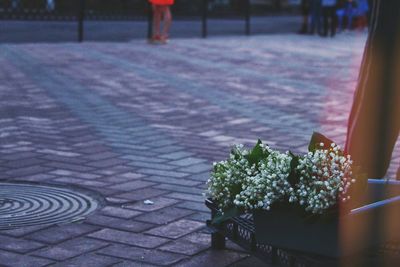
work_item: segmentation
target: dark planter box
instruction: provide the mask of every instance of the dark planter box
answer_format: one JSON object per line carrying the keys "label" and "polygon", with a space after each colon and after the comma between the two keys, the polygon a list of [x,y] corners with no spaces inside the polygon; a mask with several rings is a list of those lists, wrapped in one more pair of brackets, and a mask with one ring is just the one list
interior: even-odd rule
{"label": "dark planter box", "polygon": [[258,243],[270,245],[279,248],[337,258],[357,254],[363,252],[364,250],[377,248],[381,245],[391,240],[400,240],[400,182],[389,182],[378,180],[369,180],[368,189],[366,193],[365,204],[358,208],[351,210],[350,214],[347,214],[331,221],[322,221],[310,222],[301,217],[297,214],[288,210],[258,211],[254,212],[255,236]]}

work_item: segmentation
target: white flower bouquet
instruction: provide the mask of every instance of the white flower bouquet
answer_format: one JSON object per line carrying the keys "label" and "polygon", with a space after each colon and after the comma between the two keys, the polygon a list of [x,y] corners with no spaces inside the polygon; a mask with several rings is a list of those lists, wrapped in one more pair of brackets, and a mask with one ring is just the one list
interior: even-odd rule
{"label": "white flower bouquet", "polygon": [[352,166],[352,161],[350,155],[344,155],[339,146],[329,139],[318,133],[314,133],[309,146],[309,152],[303,155],[295,155],[290,152],[282,153],[272,149],[259,140],[252,150],[246,150],[241,144],[233,148],[228,159],[214,164],[214,168],[207,183],[208,187],[206,195],[216,203],[221,212],[213,221],[218,223],[244,212],[250,212],[261,209],[267,211],[275,209],[289,208],[308,216],[338,215],[339,206],[349,202],[351,198],[351,192],[357,176]]}

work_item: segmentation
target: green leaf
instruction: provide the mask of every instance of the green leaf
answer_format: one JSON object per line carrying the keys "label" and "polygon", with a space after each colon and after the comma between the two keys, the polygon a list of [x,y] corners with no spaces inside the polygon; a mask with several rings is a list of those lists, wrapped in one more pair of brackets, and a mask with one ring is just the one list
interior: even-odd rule
{"label": "green leaf", "polygon": [[[311,152],[313,152],[318,149],[329,149],[332,142],[333,143],[335,142],[320,133],[316,132],[314,132],[311,139],[309,144],[308,149]],[[321,146],[320,147],[320,143],[322,143],[325,145]]]}
{"label": "green leaf", "polygon": [[235,160],[239,160],[241,157],[241,153],[236,147],[231,150],[231,155],[234,155]]}
{"label": "green leaf", "polygon": [[259,138],[257,143],[252,150],[246,157],[251,165],[255,164],[257,165],[262,159],[267,157],[268,155],[268,153],[263,151],[262,147],[261,146],[262,142]]}
{"label": "green leaf", "polygon": [[299,160],[299,156],[297,156],[290,151],[289,150],[289,154],[292,158],[291,163],[291,171],[288,177],[288,182],[292,185],[290,186],[294,186],[299,182],[299,178],[296,171],[296,167],[297,167]]}
{"label": "green leaf", "polygon": [[212,225],[218,226],[222,224],[224,222],[234,217],[238,216],[242,214],[242,211],[236,207],[231,207],[222,214],[221,212],[218,212],[216,216],[214,216],[211,222]]}

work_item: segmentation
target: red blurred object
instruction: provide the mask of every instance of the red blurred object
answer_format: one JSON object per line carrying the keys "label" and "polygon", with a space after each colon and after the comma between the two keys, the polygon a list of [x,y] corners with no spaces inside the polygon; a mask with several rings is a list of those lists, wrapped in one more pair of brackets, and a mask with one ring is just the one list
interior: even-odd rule
{"label": "red blurred object", "polygon": [[149,0],[150,2],[151,3],[157,5],[172,5],[174,4],[174,0]]}

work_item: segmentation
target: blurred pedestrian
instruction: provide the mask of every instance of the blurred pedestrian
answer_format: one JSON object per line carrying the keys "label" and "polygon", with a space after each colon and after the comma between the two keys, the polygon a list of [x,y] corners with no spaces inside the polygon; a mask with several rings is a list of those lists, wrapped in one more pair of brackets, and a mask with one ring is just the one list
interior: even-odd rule
{"label": "blurred pedestrian", "polygon": [[356,7],[354,11],[354,15],[357,19],[358,22],[357,25],[358,28],[362,29],[368,25],[368,19],[369,21],[368,15],[369,17],[369,11],[370,7],[368,1],[366,0],[357,0],[357,2]]}
{"label": "blurred pedestrian", "polygon": [[344,0],[346,1],[341,1],[340,6],[336,11],[338,20],[338,29],[339,31],[343,31],[343,23],[345,19],[346,21],[348,30],[351,30],[352,26],[353,18],[355,12],[356,2],[357,1],[351,0]]}
{"label": "blurred pedestrian", "polygon": [[[158,43],[163,44],[167,43],[169,36],[169,32],[172,21],[172,17],[170,9],[170,6],[174,4],[174,0],[149,0],[152,5],[153,15],[153,35],[151,39],[151,43]],[[161,28],[161,23],[163,25]]]}
{"label": "blurred pedestrian", "polygon": [[323,31],[322,36],[328,36],[328,29],[330,29],[330,35],[331,37],[335,36],[336,32],[337,21],[336,16],[336,9],[337,1],[335,0],[322,0],[322,4],[323,24]]}
{"label": "blurred pedestrian", "polygon": [[53,12],[55,9],[55,0],[47,0],[46,7],[47,11],[49,12]]}
{"label": "blurred pedestrian", "polygon": [[301,8],[303,20],[302,25],[298,33],[300,34],[304,34],[308,33],[308,24],[310,9],[310,0],[302,0],[301,3]]}
{"label": "blurred pedestrian", "polygon": [[12,10],[16,10],[20,8],[20,0],[12,0],[11,5]]}
{"label": "blurred pedestrian", "polygon": [[[370,31],[364,52],[360,73],[348,124],[347,138],[345,151],[351,155],[356,165],[360,166],[369,178],[381,178],[385,176],[391,160],[393,150],[399,135],[400,128],[400,27],[394,26],[400,24],[400,0],[374,0]],[[400,179],[400,169],[398,169],[396,178]]]}
{"label": "blurred pedestrian", "polygon": [[311,10],[310,8],[311,16],[311,22],[309,34],[313,34],[316,32],[318,34],[322,33],[321,32],[321,0],[311,0]]}

